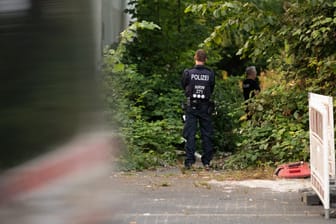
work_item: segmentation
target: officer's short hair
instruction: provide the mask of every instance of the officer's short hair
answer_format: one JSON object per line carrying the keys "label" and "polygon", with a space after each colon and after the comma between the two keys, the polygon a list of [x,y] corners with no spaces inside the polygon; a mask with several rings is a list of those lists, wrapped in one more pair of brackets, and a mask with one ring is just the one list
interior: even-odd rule
{"label": "officer's short hair", "polygon": [[206,61],[207,57],[205,50],[201,49],[198,49],[195,53],[195,57],[194,55],[195,60],[199,61],[204,62]]}
{"label": "officer's short hair", "polygon": [[257,71],[255,66],[249,66],[247,67],[245,73],[246,71],[246,75],[255,74],[257,74]]}

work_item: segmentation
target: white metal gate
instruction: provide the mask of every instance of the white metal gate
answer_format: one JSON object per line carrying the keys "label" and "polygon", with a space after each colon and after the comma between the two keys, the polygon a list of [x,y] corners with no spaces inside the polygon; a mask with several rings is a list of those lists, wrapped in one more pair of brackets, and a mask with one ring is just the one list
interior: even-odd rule
{"label": "white metal gate", "polygon": [[309,109],[310,143],[310,154],[311,176],[311,183],[314,190],[319,196],[324,206],[325,212],[325,217],[329,219],[330,199],[330,179],[335,179],[335,162],[334,139],[334,131],[333,106],[332,97],[325,96],[313,93],[309,93]]}

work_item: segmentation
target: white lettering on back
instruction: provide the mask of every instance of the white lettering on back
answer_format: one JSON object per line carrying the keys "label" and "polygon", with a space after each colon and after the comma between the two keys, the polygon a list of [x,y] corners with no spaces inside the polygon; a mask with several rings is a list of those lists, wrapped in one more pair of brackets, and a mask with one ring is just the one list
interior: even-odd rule
{"label": "white lettering on back", "polygon": [[206,81],[210,80],[209,79],[209,75],[201,74],[191,74],[191,80]]}

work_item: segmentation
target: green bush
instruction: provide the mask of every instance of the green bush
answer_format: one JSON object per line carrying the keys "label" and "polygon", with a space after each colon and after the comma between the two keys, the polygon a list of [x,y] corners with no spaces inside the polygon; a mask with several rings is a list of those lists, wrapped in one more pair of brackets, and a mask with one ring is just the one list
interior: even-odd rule
{"label": "green bush", "polygon": [[181,125],[178,125],[175,120],[164,119],[159,121],[151,122],[140,120],[135,121],[129,124],[129,126],[123,128],[123,132],[126,145],[126,150],[122,154],[120,162],[122,169],[131,170],[139,170],[151,168],[159,166],[167,166],[176,163],[175,144],[181,141],[181,134],[180,136]]}
{"label": "green bush", "polygon": [[226,79],[222,79],[219,77],[217,77],[215,90],[214,94],[214,98],[216,106],[216,113],[213,117],[213,122],[215,131],[214,138],[214,147],[215,151],[219,153],[228,152],[234,152],[236,147],[237,135],[233,130],[239,127],[239,118],[244,114],[243,108],[240,107],[243,101],[242,93],[239,85],[240,77],[230,77]]}
{"label": "green bush", "polygon": [[[218,76],[214,97],[217,107],[217,114],[214,118],[215,133],[214,146],[217,152],[235,152],[232,156],[226,160],[224,168],[242,169],[248,167],[276,165],[281,163],[309,159],[308,112],[308,91],[334,96],[335,90],[334,74],[336,70],[334,37],[336,22],[333,16],[336,8],[336,3],[329,1],[291,1],[280,7],[283,1],[262,1],[270,4],[271,8],[253,4],[237,1],[200,4],[188,7],[186,11],[192,11],[202,16],[201,20],[193,20],[195,27],[204,26],[205,30],[209,30],[209,23],[204,20],[215,21],[213,33],[205,40],[203,46],[217,50],[223,58],[216,58],[208,64],[220,66],[226,58],[234,58],[238,55],[248,63],[260,64],[270,69],[276,68],[282,71],[287,82],[279,82],[265,89],[255,98],[247,103],[251,119],[246,120],[245,107],[239,85],[239,78],[222,79]],[[176,159],[175,151],[180,140],[182,130],[180,102],[183,98],[182,91],[179,86],[180,69],[192,63],[190,49],[195,48],[200,38],[195,38],[188,44],[183,44],[187,39],[180,38],[181,27],[176,27],[178,32],[165,32],[166,28],[171,31],[170,26],[163,24],[162,32],[156,32],[153,39],[152,29],[159,31],[159,27],[152,23],[144,22],[136,22],[123,33],[118,49],[109,51],[105,58],[104,86],[107,114],[116,123],[120,125],[120,131],[123,135],[126,146],[121,161],[125,169],[141,169],[170,164]],[[168,35],[167,41],[159,41],[163,35]],[[186,25],[183,29],[190,30],[190,26]],[[144,6],[153,6],[147,1]],[[175,45],[177,40],[181,40],[180,45]],[[227,46],[231,46],[230,51],[225,51]],[[143,32],[137,32],[138,29],[147,30]],[[236,69],[237,64],[229,64]]]}
{"label": "green bush", "polygon": [[293,85],[281,85],[272,87],[262,92],[254,99],[250,100],[248,106],[252,119],[243,121],[240,128],[236,129],[236,134],[240,136],[240,140],[237,144],[238,152],[227,160],[225,166],[226,168],[241,169],[253,166],[270,166],[293,161],[307,161],[309,158],[309,134],[308,105],[308,97],[306,93]]}

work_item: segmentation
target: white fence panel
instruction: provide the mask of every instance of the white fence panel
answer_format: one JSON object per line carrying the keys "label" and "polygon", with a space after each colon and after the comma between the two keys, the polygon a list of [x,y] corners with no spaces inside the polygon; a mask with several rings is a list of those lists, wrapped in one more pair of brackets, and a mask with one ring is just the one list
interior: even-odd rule
{"label": "white fence panel", "polygon": [[319,196],[324,206],[326,218],[329,218],[330,200],[330,179],[335,179],[335,162],[334,139],[334,130],[333,107],[332,97],[325,96],[313,93],[309,93],[309,123],[310,129],[310,154],[311,176],[311,183],[314,190]]}

